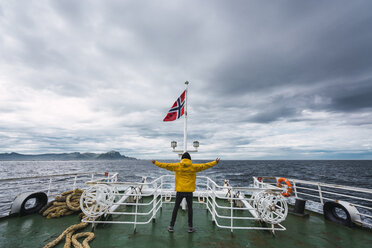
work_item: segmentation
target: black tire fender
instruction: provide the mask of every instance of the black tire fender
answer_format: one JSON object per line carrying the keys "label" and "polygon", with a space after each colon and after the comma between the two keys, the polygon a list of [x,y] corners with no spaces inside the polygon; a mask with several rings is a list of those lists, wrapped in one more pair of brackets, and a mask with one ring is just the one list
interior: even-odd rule
{"label": "black tire fender", "polygon": [[[48,203],[48,196],[43,192],[38,192],[30,193],[32,192],[28,192],[26,193],[22,193],[18,195],[12,203],[10,215],[16,214],[17,215],[22,215],[20,216],[36,213],[41,209]],[[35,202],[33,206],[29,208],[26,208],[26,203],[31,199],[35,199]]]}
{"label": "black tire fender", "polygon": [[[336,202],[326,202],[323,207],[323,212],[324,218],[328,220],[345,226],[352,227],[353,225],[349,211],[341,204]],[[338,208],[341,209],[345,212],[346,216],[346,218],[343,218],[339,216],[336,212],[337,207]]]}
{"label": "black tire fender", "polygon": [[[46,194],[42,192],[36,192],[38,193],[33,193],[28,196],[22,203],[20,211],[20,216],[36,213],[44,206],[48,203],[48,198]],[[35,205],[31,208],[26,209],[25,206],[28,200],[35,198]]]}

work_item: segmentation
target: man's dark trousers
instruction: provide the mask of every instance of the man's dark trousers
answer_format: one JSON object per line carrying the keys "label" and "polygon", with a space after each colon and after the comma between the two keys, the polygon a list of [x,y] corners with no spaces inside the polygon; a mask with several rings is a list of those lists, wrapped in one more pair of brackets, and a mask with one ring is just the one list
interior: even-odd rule
{"label": "man's dark trousers", "polygon": [[188,209],[188,223],[189,227],[193,227],[193,211],[192,207],[193,193],[191,192],[177,192],[176,194],[176,198],[171,221],[170,226],[174,226],[176,219],[178,210],[180,205],[183,198],[186,198],[187,205]]}

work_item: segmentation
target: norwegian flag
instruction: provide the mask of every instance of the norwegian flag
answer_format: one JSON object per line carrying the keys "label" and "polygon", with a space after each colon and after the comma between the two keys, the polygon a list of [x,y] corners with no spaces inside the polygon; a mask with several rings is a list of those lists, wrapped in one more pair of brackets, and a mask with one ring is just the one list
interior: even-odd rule
{"label": "norwegian flag", "polygon": [[173,121],[180,118],[184,113],[185,105],[185,103],[186,89],[177,100],[176,100],[166,116],[163,121],[165,122],[168,121]]}

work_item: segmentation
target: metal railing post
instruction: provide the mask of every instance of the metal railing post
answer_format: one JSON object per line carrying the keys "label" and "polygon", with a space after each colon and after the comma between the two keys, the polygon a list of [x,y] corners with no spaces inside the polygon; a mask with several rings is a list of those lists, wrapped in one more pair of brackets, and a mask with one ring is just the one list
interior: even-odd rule
{"label": "metal railing post", "polygon": [[322,192],[321,191],[321,187],[319,183],[318,184],[318,188],[319,192],[320,202],[323,206],[324,203],[323,202]]}
{"label": "metal railing post", "polygon": [[206,191],[206,201],[205,202],[207,211],[208,211],[208,207],[209,195],[208,193],[210,188],[209,180],[207,178],[207,184],[206,188],[207,186]]}
{"label": "metal railing post", "polygon": [[[231,214],[231,225],[230,223],[231,228],[231,232],[233,232],[233,192],[232,192],[230,194],[230,200]],[[231,190],[232,191],[232,188]]]}
{"label": "metal railing post", "polygon": [[215,184],[213,184],[213,188],[212,195],[213,193],[212,200],[212,221],[214,222],[216,221],[215,217],[216,211],[215,207],[216,203],[215,200],[216,202],[215,189]]}
{"label": "metal railing post", "polygon": [[153,206],[153,215],[152,219],[154,223],[156,218],[156,214],[157,198],[157,183],[154,183],[153,185],[154,189]]}
{"label": "metal railing post", "polygon": [[161,205],[163,202],[163,178],[164,178],[162,175],[160,182],[160,191],[161,201]]}
{"label": "metal railing post", "polygon": [[50,191],[52,182],[52,178],[50,178],[49,181],[49,183],[47,195],[48,197],[50,195]]}
{"label": "metal railing post", "polygon": [[77,189],[76,188],[77,176],[78,175],[75,175],[74,179],[73,190]]}
{"label": "metal railing post", "polygon": [[295,194],[295,198],[298,198],[296,184],[294,180],[293,181],[293,186]]}
{"label": "metal railing post", "polygon": [[138,201],[139,195],[136,191],[136,202],[135,209],[134,224],[134,232],[136,232],[137,217],[138,209]]}

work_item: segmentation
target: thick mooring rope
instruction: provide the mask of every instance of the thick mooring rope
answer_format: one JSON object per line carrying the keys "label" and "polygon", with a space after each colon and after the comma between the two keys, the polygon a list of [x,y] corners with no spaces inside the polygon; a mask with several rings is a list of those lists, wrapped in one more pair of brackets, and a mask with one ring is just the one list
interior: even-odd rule
{"label": "thick mooring rope", "polygon": [[71,241],[73,233],[75,232],[72,231],[68,233],[67,232],[65,239],[65,243],[64,248],[70,248],[71,246],[71,242],[73,241]]}
{"label": "thick mooring rope", "polygon": [[75,212],[80,211],[80,198],[83,191],[79,189],[74,189],[76,190],[71,190],[63,193],[59,196],[56,196],[54,201],[41,210],[42,215],[47,217],[48,219],[51,218],[57,218],[59,217],[73,214]]}
{"label": "thick mooring rope", "polygon": [[[81,232],[83,233],[78,233],[73,235],[72,238],[72,242],[75,248],[90,248],[89,244],[87,243],[90,241],[93,239],[94,239],[94,233],[90,232]],[[77,241],[78,238],[82,238],[80,237],[86,237],[83,241],[81,245],[79,241]]]}
{"label": "thick mooring rope", "polygon": [[[74,213],[80,211],[80,198],[83,191],[79,189],[68,191],[56,196],[54,201],[50,203],[40,211],[41,214],[49,219],[52,218],[56,218],[73,214]],[[65,238],[64,248],[71,248],[71,244],[76,248],[90,248],[89,243],[94,237],[94,233],[90,232],[85,232],[74,234],[77,230],[85,228],[89,224],[82,222],[81,223],[73,225],[69,227],[62,232],[57,238],[46,245],[42,248],[50,248],[55,246],[59,243]],[[82,237],[86,237],[81,244],[77,239]],[[79,217],[84,219],[83,213],[80,213]]]}
{"label": "thick mooring rope", "polygon": [[[77,230],[84,228],[89,224],[87,223],[81,222],[81,223],[73,225],[69,227],[63,232],[54,240],[49,243],[42,248],[50,248],[56,246],[59,242],[63,240],[63,238],[68,237],[69,240],[69,244],[67,247],[66,245],[63,247],[67,248],[71,247],[71,237],[73,233]],[[92,234],[94,235],[93,232]],[[72,234],[69,234],[70,233]]]}

